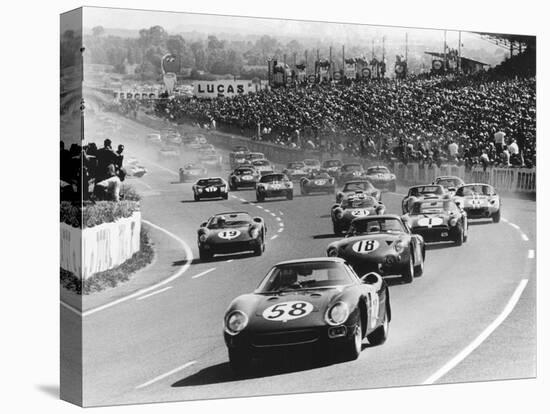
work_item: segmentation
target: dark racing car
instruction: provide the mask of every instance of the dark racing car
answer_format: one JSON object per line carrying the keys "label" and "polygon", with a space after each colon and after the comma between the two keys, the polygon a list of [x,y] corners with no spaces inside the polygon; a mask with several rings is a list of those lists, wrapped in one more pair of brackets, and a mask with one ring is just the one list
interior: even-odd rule
{"label": "dark racing car", "polygon": [[353,180],[357,180],[365,177],[365,171],[362,165],[358,163],[351,163],[349,164],[345,164],[340,168],[340,172],[338,176],[338,180],[339,184],[343,184],[349,181]]}
{"label": "dark racing car", "polygon": [[385,206],[373,197],[362,193],[358,194],[349,194],[343,199],[341,203],[333,205],[331,209],[331,217],[333,224],[333,228],[334,234],[339,235],[343,232],[347,232],[351,222],[356,218],[361,217],[384,214],[385,210]]}
{"label": "dark racing car", "polygon": [[453,242],[457,245],[461,245],[467,240],[468,234],[468,222],[466,214],[462,209],[457,206],[453,200],[445,199],[415,201],[412,205],[409,213],[404,216],[413,233],[421,235],[426,242],[439,242],[448,241]]}
{"label": "dark racing car", "polygon": [[271,162],[266,159],[260,159],[252,161],[252,165],[257,169],[262,176],[265,175],[270,174],[274,172],[274,168]]}
{"label": "dark racing car", "polygon": [[199,201],[204,198],[210,199],[217,198],[228,199],[228,185],[226,181],[222,178],[218,177],[213,177],[211,178],[202,178],[197,181],[192,187],[194,195],[194,200]]}
{"label": "dark racing car", "polygon": [[211,258],[216,254],[222,254],[252,251],[255,255],[259,256],[265,251],[265,244],[266,228],[264,221],[261,217],[251,217],[249,213],[245,212],[230,212],[213,215],[207,222],[202,223],[198,231],[198,243],[199,255],[201,260],[207,260]]}
{"label": "dark racing car", "polygon": [[383,166],[372,166],[367,168],[365,178],[371,182],[376,188],[383,190],[387,190],[392,192],[396,192],[396,177],[387,167]]}
{"label": "dark racing car", "polygon": [[245,188],[255,188],[257,183],[260,178],[260,173],[252,166],[242,165],[244,166],[237,167],[230,175],[228,180],[229,182],[230,190],[234,191],[244,187]]}
{"label": "dark racing car", "polygon": [[229,154],[229,159],[231,168],[234,169],[238,167],[239,165],[244,164],[247,160],[246,161],[246,156],[249,152],[248,148],[245,146],[235,146]]}
{"label": "dark racing car", "polygon": [[335,159],[328,159],[330,160],[325,160],[322,164],[321,168],[322,170],[327,172],[331,177],[333,177],[337,178],[339,174],[340,168],[341,168],[343,164],[341,160]]}
{"label": "dark racing car", "polygon": [[453,196],[458,188],[464,185],[464,181],[460,178],[455,176],[440,176],[435,178],[434,182],[431,184],[442,185],[446,189],[449,195]]}
{"label": "dark racing car", "polygon": [[320,193],[334,194],[336,189],[335,179],[325,172],[318,172],[310,174],[308,177],[303,177],[300,181],[301,195],[308,195],[311,193]]}
{"label": "dark racing car", "polygon": [[364,338],[373,346],[384,343],[388,335],[391,311],[388,287],[378,274],[370,273],[360,278],[344,260],[337,258],[312,258],[282,262],[273,267],[253,293],[242,295],[232,301],[224,316],[224,338],[228,350],[230,367],[239,374],[244,374],[251,368],[253,359],[267,357],[273,352],[313,352],[319,359],[338,360],[355,360],[360,355]]}
{"label": "dark racing car", "polygon": [[494,223],[498,223],[501,218],[501,214],[502,202],[500,197],[496,192],[493,187],[487,184],[479,183],[473,183],[471,184],[467,184],[457,189],[454,200],[466,213],[469,219],[483,219],[481,218],[491,219]]}
{"label": "dark racing car", "polygon": [[412,233],[405,222],[399,216],[393,215],[374,216],[362,217],[353,220],[345,238],[339,241],[331,243],[327,249],[327,255],[331,257],[341,257],[351,264],[357,272],[377,271],[385,275],[400,274],[407,283],[412,282],[414,277],[421,276],[423,272],[425,252],[425,245],[421,236]]}
{"label": "dark racing car", "polygon": [[293,183],[285,174],[280,173],[276,173],[262,176],[256,186],[256,198],[258,202],[263,202],[266,198],[283,197],[289,200],[293,200]]}
{"label": "dark racing car", "polygon": [[442,185],[418,185],[409,188],[408,193],[402,200],[402,210],[403,214],[406,214],[415,201],[430,200],[442,198],[450,198],[450,196]]}
{"label": "dark racing car", "polygon": [[179,178],[180,182],[195,181],[200,177],[204,177],[207,173],[207,169],[203,165],[199,164],[188,164],[179,169]]}
{"label": "dark racing car", "polygon": [[381,201],[381,193],[367,180],[360,180],[348,181],[343,187],[336,195],[336,203],[340,202],[347,196],[351,194],[365,194],[371,196],[375,198],[379,201]]}

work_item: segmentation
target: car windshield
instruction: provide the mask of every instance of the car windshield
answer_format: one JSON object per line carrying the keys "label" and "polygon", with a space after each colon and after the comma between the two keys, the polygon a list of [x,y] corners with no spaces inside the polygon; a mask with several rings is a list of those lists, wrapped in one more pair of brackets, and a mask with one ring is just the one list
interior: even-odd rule
{"label": "car windshield", "polygon": [[247,155],[246,158],[250,160],[262,159],[264,158],[264,154],[260,153],[251,153]]}
{"label": "car windshield", "polygon": [[348,198],[342,202],[342,206],[344,209],[349,208],[366,208],[376,206],[377,202],[373,197],[367,196],[369,197],[356,198],[358,197],[352,197]]}
{"label": "car windshield", "polygon": [[249,214],[245,213],[231,213],[227,214],[223,214],[214,216],[208,221],[207,228],[212,229],[219,229],[231,227],[240,227],[249,224],[252,220]]}
{"label": "car windshield", "polygon": [[203,168],[199,165],[194,164],[190,164],[185,167],[186,170],[197,170]]}
{"label": "car windshield", "polygon": [[344,192],[361,191],[372,191],[374,188],[370,182],[366,181],[362,182],[350,182],[346,183],[343,189]]}
{"label": "car windshield", "polygon": [[495,194],[494,190],[491,186],[485,185],[467,185],[469,186],[464,186],[459,189],[456,194],[457,196],[461,196],[482,195],[491,196]]}
{"label": "car windshield", "polygon": [[304,164],[308,166],[315,166],[319,165],[319,161],[310,159],[311,160],[304,160]]}
{"label": "car windshield", "polygon": [[412,216],[413,215],[436,214],[449,213],[458,211],[458,207],[456,206],[455,202],[448,200],[435,200],[437,201],[418,202],[413,205],[411,212]]}
{"label": "car windshield", "polygon": [[441,187],[438,185],[436,186],[424,186],[414,187],[409,190],[409,196],[418,196],[422,195],[431,194],[442,195],[443,191]]}
{"label": "car windshield", "polygon": [[294,291],[350,285],[355,281],[352,274],[348,271],[343,263],[318,261],[320,262],[293,263],[274,266],[261,283],[255,293],[274,293],[284,291]]}
{"label": "car windshield", "polygon": [[331,178],[329,174],[325,173],[317,173],[319,174],[315,174],[312,176],[314,180],[321,179],[329,179]]}
{"label": "car windshield", "polygon": [[323,168],[327,168],[338,167],[342,165],[341,161],[339,160],[328,160],[324,162],[323,163]]}
{"label": "car windshield", "polygon": [[247,152],[248,150],[248,148],[243,146],[238,146],[233,148],[233,152]]}
{"label": "car windshield", "polygon": [[446,188],[451,187],[456,187],[460,185],[461,184],[461,180],[457,178],[442,178],[437,180],[437,184],[441,185]]}
{"label": "car windshield", "polygon": [[279,183],[284,181],[288,181],[287,177],[283,174],[275,174],[273,175],[269,175],[263,176],[260,180],[260,182],[265,183]]}
{"label": "car windshield", "polygon": [[368,174],[389,174],[389,170],[385,167],[370,167],[372,168],[368,168],[367,173]]}
{"label": "car windshield", "polygon": [[269,161],[265,160],[258,160],[253,162],[253,165],[258,166],[268,166],[270,165]]}
{"label": "car windshield", "polygon": [[251,169],[237,169],[236,171],[235,169],[235,174],[238,175],[253,175],[254,173],[255,172]]}
{"label": "car windshield", "polygon": [[366,219],[353,220],[348,231],[348,236],[353,236],[367,234],[373,234],[386,232],[393,233],[397,232],[400,233],[405,231],[403,224],[398,218],[373,218]]}
{"label": "car windshield", "polygon": [[223,182],[221,178],[209,178],[207,179],[202,179],[197,182],[197,184],[201,186],[218,185],[223,184]]}
{"label": "car windshield", "polygon": [[294,163],[289,163],[287,164],[287,168],[294,169],[300,169],[304,167],[305,166],[304,163],[300,162],[292,162]]}
{"label": "car windshield", "polygon": [[342,167],[342,171],[345,172],[361,171],[362,167],[360,164],[348,164],[350,165],[345,165]]}

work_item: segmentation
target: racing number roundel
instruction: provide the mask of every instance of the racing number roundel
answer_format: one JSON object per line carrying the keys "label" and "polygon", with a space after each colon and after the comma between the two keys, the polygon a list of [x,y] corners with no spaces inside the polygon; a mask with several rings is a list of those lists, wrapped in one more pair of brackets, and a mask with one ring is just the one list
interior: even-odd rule
{"label": "racing number roundel", "polygon": [[265,309],[262,315],[264,319],[275,321],[284,321],[296,319],[306,316],[313,311],[314,307],[311,303],[303,301],[290,301],[286,302],[282,302],[271,306]]}
{"label": "racing number roundel", "polygon": [[443,223],[443,219],[439,217],[428,217],[426,218],[422,218],[418,220],[418,225],[420,226],[424,226],[430,228],[435,225],[435,226],[440,225]]}
{"label": "racing number roundel", "polygon": [[367,254],[376,250],[379,246],[379,242],[376,240],[362,240],[353,244],[352,248],[355,252],[363,254]]}
{"label": "racing number roundel", "polygon": [[218,236],[223,239],[230,240],[238,237],[241,233],[239,230],[225,230],[218,233]]}
{"label": "racing number roundel", "polygon": [[352,216],[357,217],[365,216],[369,215],[369,211],[366,209],[356,209],[351,212]]}

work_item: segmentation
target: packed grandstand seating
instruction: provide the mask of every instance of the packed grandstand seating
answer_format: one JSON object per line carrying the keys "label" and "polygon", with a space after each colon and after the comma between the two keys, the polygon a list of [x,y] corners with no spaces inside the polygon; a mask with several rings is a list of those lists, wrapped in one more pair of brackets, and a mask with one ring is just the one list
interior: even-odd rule
{"label": "packed grandstand seating", "polygon": [[[424,77],[412,77],[403,81],[388,80],[355,83],[349,86],[339,85],[311,85],[306,87],[272,89],[228,99],[201,100],[185,97],[161,100],[156,107],[157,114],[168,117],[177,122],[195,122],[201,125],[215,124],[220,129],[229,128],[256,137],[260,131],[260,139],[286,145],[347,152],[354,155],[391,160],[465,164],[467,165],[533,167],[536,163],[536,112],[536,85],[534,77],[508,76],[507,69],[517,67],[512,58],[504,68],[498,67],[491,71],[468,76]],[[504,142],[494,142],[497,132],[505,132]]]}

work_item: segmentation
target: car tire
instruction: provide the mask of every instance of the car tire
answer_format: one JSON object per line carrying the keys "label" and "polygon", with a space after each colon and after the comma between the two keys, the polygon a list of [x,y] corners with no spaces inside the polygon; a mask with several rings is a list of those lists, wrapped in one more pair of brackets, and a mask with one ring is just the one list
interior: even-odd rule
{"label": "car tire", "polygon": [[301,189],[301,194],[304,195],[309,195],[308,189],[307,191],[303,186]]}
{"label": "car tire", "polygon": [[358,316],[356,325],[354,327],[354,333],[351,339],[346,342],[343,347],[342,356],[343,361],[351,361],[356,360],[359,356],[361,352],[362,348],[362,335],[361,318],[362,317]]}
{"label": "car tire", "polygon": [[240,375],[246,375],[250,371],[251,365],[251,358],[244,352],[240,350],[234,349],[228,349],[229,364],[231,369],[235,374]]}
{"label": "car tire", "polygon": [[408,263],[403,269],[401,274],[403,279],[405,283],[412,283],[414,278],[414,268],[412,256],[411,256]]}
{"label": "car tire", "polygon": [[375,346],[383,344],[387,339],[389,331],[389,326],[388,313],[387,308],[384,314],[384,319],[382,325],[377,328],[367,336],[368,341],[371,346]]}
{"label": "car tire", "polygon": [[230,191],[236,191],[236,187],[233,182],[230,182],[229,187]]}
{"label": "car tire", "polygon": [[396,192],[396,183],[393,183],[390,188],[390,192]]}
{"label": "car tire", "polygon": [[212,254],[211,253],[206,251],[203,249],[199,248],[199,259],[202,261],[207,261],[211,259],[212,258]]}
{"label": "car tire", "polygon": [[257,256],[261,256],[264,250],[264,244],[263,240],[262,240],[259,246],[255,247],[254,250],[254,255]]}
{"label": "car tire", "polygon": [[287,192],[287,197],[286,195],[287,200],[293,200],[293,191],[291,190]]}
{"label": "car tire", "polygon": [[225,200],[229,199],[228,198],[228,193],[226,193],[221,197]]}
{"label": "car tire", "polygon": [[425,259],[421,258],[420,263],[414,267],[414,276],[416,277],[420,277],[423,275],[424,265],[424,260]]}
{"label": "car tire", "polygon": [[455,239],[455,244],[456,246],[460,246],[463,244],[464,240],[464,231],[461,225],[457,225],[456,230],[457,233]]}
{"label": "car tire", "polygon": [[333,231],[335,235],[340,236],[342,234],[342,230],[340,226],[336,223],[333,223]]}
{"label": "car tire", "polygon": [[501,218],[500,208],[497,212],[492,215],[492,219],[493,223],[499,223]]}
{"label": "car tire", "polygon": [[196,194],[194,194],[194,201],[200,201],[200,197]]}
{"label": "car tire", "polygon": [[262,194],[258,192],[256,194],[256,198],[257,202],[263,202],[265,200],[265,196]]}

